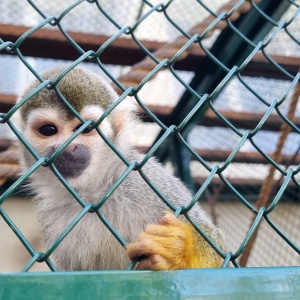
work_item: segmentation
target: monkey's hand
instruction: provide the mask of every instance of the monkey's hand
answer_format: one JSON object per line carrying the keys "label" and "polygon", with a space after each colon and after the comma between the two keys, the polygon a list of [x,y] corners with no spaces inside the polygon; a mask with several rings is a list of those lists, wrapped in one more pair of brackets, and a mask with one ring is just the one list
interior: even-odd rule
{"label": "monkey's hand", "polygon": [[[178,220],[173,214],[167,213],[161,220],[159,225],[148,225],[145,230],[138,237],[138,241],[128,245],[127,250],[128,255],[131,260],[136,259],[140,260],[137,265],[137,269],[164,270],[170,270],[192,268],[212,268],[221,266],[222,259],[194,228],[190,223]],[[219,230],[211,225],[205,225],[201,224],[201,228],[209,235],[216,244],[223,248],[223,237]]]}

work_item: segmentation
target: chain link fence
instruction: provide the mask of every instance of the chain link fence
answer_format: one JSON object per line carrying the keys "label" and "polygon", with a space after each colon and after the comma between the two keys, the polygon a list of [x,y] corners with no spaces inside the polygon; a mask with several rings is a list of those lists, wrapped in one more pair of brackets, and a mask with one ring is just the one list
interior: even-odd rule
{"label": "chain link fence", "polygon": [[[250,266],[299,265],[300,244],[299,173],[298,149],[300,141],[298,117],[300,111],[297,106],[299,97],[300,3],[296,1],[209,1],[128,1],[121,4],[116,1],[68,1],[60,2],[29,1],[0,2],[1,22],[30,27],[14,41],[0,36],[0,93],[18,93],[34,77],[41,81],[40,87],[6,112],[0,112],[0,121],[3,133],[18,138],[36,158],[36,163],[24,174],[5,189],[0,198],[0,215],[32,257],[22,267],[22,271],[28,271],[37,262],[46,262],[50,270],[57,271],[49,256],[83,216],[91,211],[96,212],[103,200],[108,202],[111,191],[117,188],[130,172],[143,172],[143,166],[154,154],[195,192],[190,204],[197,205],[197,200],[211,213],[215,221],[225,233],[227,252],[223,252],[213,245],[224,260],[223,267],[246,265]],[[53,64],[62,64],[61,60],[30,57],[30,51],[38,52],[40,45],[36,42],[27,55],[26,47],[31,38],[46,29],[60,32],[62,37],[74,50],[76,58],[62,61],[67,67],[62,76],[78,66],[83,66],[103,75],[120,94],[117,104],[128,96],[137,104],[144,119],[149,118],[148,122],[142,123],[130,137],[139,149],[146,152],[142,162],[129,162],[112,142],[105,139],[128,168],[97,204],[87,204],[68,185],[63,177],[61,181],[83,207],[82,211],[47,250],[37,251],[13,220],[4,207],[11,197],[37,168],[41,168],[43,164],[52,162],[54,158],[40,157],[16,129],[12,119],[15,112],[43,87],[50,83],[53,89],[58,82],[44,82],[39,73]],[[142,53],[141,58],[127,66],[113,65],[113,61],[106,62],[106,56],[123,38]],[[82,45],[78,35],[70,34],[75,30],[86,34],[105,35],[106,39],[96,50]],[[125,245],[123,238],[106,222],[107,226],[119,241]],[[103,121],[116,105],[112,105],[98,121]],[[175,207],[173,213],[180,214],[185,211],[185,207]],[[167,117],[160,112],[164,108],[168,108]],[[152,187],[158,195],[158,190]]]}

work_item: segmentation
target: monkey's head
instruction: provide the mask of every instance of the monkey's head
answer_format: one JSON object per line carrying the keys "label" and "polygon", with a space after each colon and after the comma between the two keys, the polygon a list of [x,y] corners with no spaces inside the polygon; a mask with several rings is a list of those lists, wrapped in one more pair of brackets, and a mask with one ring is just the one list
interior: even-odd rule
{"label": "monkey's head", "polygon": [[[46,87],[41,90],[22,106],[17,113],[20,132],[34,149],[40,157],[51,157],[82,124],[80,120],[70,111],[60,98],[55,90]],[[89,71],[79,68],[75,68],[62,78],[57,85],[59,91],[72,106],[86,121],[90,120],[97,121],[103,113],[118,97],[110,85],[99,76]],[[55,166],[62,175],[69,180],[80,178],[83,173],[87,177],[101,172],[101,165],[105,170],[105,162],[110,159],[111,151],[95,129],[87,128],[70,143],[53,162]],[[100,130],[111,140],[121,148],[123,143],[118,141],[131,119],[130,114],[130,103],[121,102],[99,125]],[[37,160],[23,147],[21,162],[25,171]],[[41,75],[45,79],[56,80],[64,69],[61,67],[46,71]],[[41,84],[38,80],[34,80],[20,96],[19,101]],[[35,176],[41,176],[38,171]]]}

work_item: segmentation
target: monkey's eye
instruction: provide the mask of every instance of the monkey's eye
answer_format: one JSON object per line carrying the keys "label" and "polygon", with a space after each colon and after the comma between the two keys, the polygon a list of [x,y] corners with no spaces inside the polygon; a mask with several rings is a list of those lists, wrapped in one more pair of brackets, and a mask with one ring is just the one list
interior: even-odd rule
{"label": "monkey's eye", "polygon": [[[95,129],[93,128],[87,127],[83,132],[82,130],[81,134],[87,134],[91,132],[91,131]],[[74,132],[79,129],[82,125],[82,124],[78,125],[74,130]]]}
{"label": "monkey's eye", "polygon": [[46,124],[46,125],[41,126],[38,130],[40,134],[44,135],[45,136],[50,136],[55,135],[58,131],[56,126],[50,124]]}

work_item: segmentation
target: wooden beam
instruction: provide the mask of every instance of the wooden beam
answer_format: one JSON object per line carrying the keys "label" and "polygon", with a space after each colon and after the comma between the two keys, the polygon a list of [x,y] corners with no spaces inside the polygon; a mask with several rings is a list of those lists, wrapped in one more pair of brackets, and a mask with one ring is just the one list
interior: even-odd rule
{"label": "wooden beam", "polygon": [[[220,113],[236,127],[242,129],[254,129],[262,118],[264,114],[256,113],[236,112],[232,111],[228,111],[220,110]],[[212,110],[207,110],[205,117],[200,125],[208,127],[226,127],[227,125],[220,119],[215,114]],[[172,110],[171,106],[148,105],[148,107],[162,122],[166,122]],[[9,110],[15,103],[17,96],[9,94],[0,94],[0,112],[7,113]],[[282,119],[277,115],[271,114],[263,127],[263,130],[272,131],[279,131],[282,123]],[[152,122],[152,120],[141,108],[138,112],[141,119],[145,122]],[[300,118],[296,117],[294,124],[300,128]]]}
{"label": "wooden beam", "polygon": [[[233,125],[237,128],[242,129],[246,129],[253,130],[258,124],[264,116],[264,114],[251,112],[252,113],[244,112],[240,112],[220,110],[219,112]],[[263,130],[272,131],[279,131],[283,121],[280,116],[274,114],[270,114],[268,118],[263,127]],[[218,117],[216,115],[213,111],[209,109],[206,113],[206,122],[204,119],[204,126],[214,126],[227,127],[226,123]],[[300,125],[300,118],[295,118],[295,124]]]}
{"label": "wooden beam", "polygon": [[[258,52],[253,58],[243,71],[242,75],[253,77],[262,77],[275,79],[290,80],[287,76],[282,73],[276,66],[269,62],[262,52]],[[292,75],[295,76],[299,71],[300,61],[300,57],[295,57],[280,55],[273,54],[269,54],[272,59],[284,69]]]}
{"label": "wooden beam", "polygon": [[[237,128],[242,129],[248,129],[253,130],[258,124],[265,114],[257,113],[238,112],[221,110],[219,112],[231,123]],[[228,125],[222,120],[210,109],[206,112],[205,117],[199,125],[209,127],[228,127]],[[168,117],[172,110],[172,107],[166,106],[148,105],[148,107],[162,122],[166,122],[168,119]],[[272,131],[279,131],[283,120],[277,115],[272,114],[268,118],[266,122],[263,127],[263,130]],[[145,122],[152,122],[152,120],[141,108],[140,113],[141,119]],[[296,126],[300,127],[300,118],[296,117],[294,123]]]}
{"label": "wooden beam", "polygon": [[[247,178],[239,178],[235,177],[237,178],[226,178],[234,187],[241,186],[261,186],[263,182],[263,179]],[[193,181],[196,185],[201,186],[202,186],[207,179],[207,177],[203,177],[195,176],[193,177]],[[222,185],[224,184],[222,180],[217,176],[216,176],[211,180],[211,184],[214,185]]]}
{"label": "wooden beam", "polygon": [[[269,164],[269,163],[260,153],[247,151],[248,152],[238,152],[233,159],[232,162],[238,163],[259,164]],[[204,160],[211,161],[217,161],[224,162],[228,158],[232,151],[226,150],[216,150],[212,149],[208,150],[200,149],[194,149]],[[290,164],[290,163],[293,159],[294,155],[293,154],[289,155],[285,154],[283,155],[282,156],[282,164]],[[297,155],[292,163],[298,165],[300,162],[300,155]],[[272,159],[272,155],[271,153],[266,153],[271,157]]]}
{"label": "wooden beam", "polygon": [[[256,188],[258,192],[259,190],[262,185],[265,179],[246,178],[234,177],[236,178],[229,177],[228,179],[225,175],[225,177],[229,182],[230,184],[236,188],[250,188],[251,190],[246,192],[254,193],[256,199],[257,195]],[[193,176],[193,180],[194,184],[198,187],[200,187],[204,184],[207,179],[207,177],[201,177]],[[216,176],[211,180],[210,185],[213,186],[220,186],[224,185],[223,181],[217,176]],[[295,185],[293,181],[289,181],[288,184],[289,190],[289,194],[298,194],[296,185]],[[294,200],[298,201],[297,196],[293,195],[289,195],[289,200]],[[226,194],[222,190],[221,193]],[[232,197],[232,193],[230,197],[231,199]]]}
{"label": "wooden beam", "polygon": [[15,103],[17,98],[17,96],[12,94],[0,94],[0,113],[7,113],[12,107]]}
{"label": "wooden beam", "polygon": [[[204,149],[194,148],[194,151],[203,159],[208,162],[212,161],[217,162],[225,162],[227,158],[228,158],[232,151],[227,150],[209,149],[210,150]],[[234,163],[262,164],[270,164],[261,154],[254,152],[246,151],[248,152],[238,152],[234,157],[232,161]],[[300,155],[297,155],[294,159],[294,155],[282,155],[282,164],[289,164],[293,159],[293,164],[297,165],[300,164]],[[137,146],[136,149],[141,152],[146,153],[149,151],[149,147],[143,146]],[[269,156],[272,157],[272,153],[268,153]]]}
{"label": "wooden beam", "polygon": [[[21,44],[19,48],[23,55],[26,56],[46,58],[68,60],[75,60],[81,55],[65,37],[59,30],[44,29],[42,28],[28,36],[25,41]],[[133,40],[128,38],[117,38],[101,55],[101,60],[103,63],[117,65],[132,65],[145,57],[145,54]],[[76,32],[68,32],[72,39],[85,51],[92,50],[97,51],[110,37],[108,36],[91,34]],[[20,36],[32,28],[31,27],[23,26],[18,26],[0,23],[0,36],[5,42],[8,41],[15,43]],[[161,43],[156,42],[142,41],[144,45],[149,51],[153,51],[161,47]],[[6,54],[3,50],[1,54]]]}
{"label": "wooden beam", "polygon": [[[21,44],[19,48],[23,55],[27,56],[56,59],[69,60],[75,60],[81,55],[64,36],[59,30],[42,29],[42,28],[27,37],[25,41]],[[113,42],[100,56],[101,61],[105,64],[122,65],[132,65],[142,60],[146,55],[144,52],[132,39],[120,37]],[[262,53],[257,53],[243,71],[243,75],[250,76],[262,76],[267,78],[286,79],[288,78],[275,66],[267,61]],[[109,36],[82,33],[78,32],[68,32],[72,39],[82,47],[85,51],[92,50],[96,51],[111,37]],[[175,69],[179,70],[194,71],[200,66],[205,55],[200,48],[194,48],[188,56],[174,64]],[[5,41],[15,42],[23,34],[32,28],[25,26],[18,26],[0,23],[0,37]],[[299,70],[300,61],[300,57],[291,57],[275,55],[271,55],[273,59],[281,65],[286,70],[295,76]],[[139,41],[151,52],[160,49],[163,43],[143,40]],[[7,54],[4,50],[0,54]]]}

